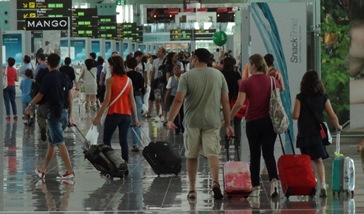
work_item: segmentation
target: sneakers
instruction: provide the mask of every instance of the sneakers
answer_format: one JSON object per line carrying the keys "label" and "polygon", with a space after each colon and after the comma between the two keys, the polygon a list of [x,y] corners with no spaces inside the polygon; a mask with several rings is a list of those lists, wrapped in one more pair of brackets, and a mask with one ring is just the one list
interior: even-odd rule
{"label": "sneakers", "polygon": [[254,187],[252,192],[250,193],[249,197],[259,197],[260,195],[260,187],[258,186],[259,187]]}
{"label": "sneakers", "polygon": [[140,150],[138,146],[133,146],[132,149],[133,152],[139,152],[139,150]]}
{"label": "sneakers", "polygon": [[69,173],[67,172],[62,175],[60,176],[57,176],[57,180],[65,180],[74,178],[75,176],[74,172]]}
{"label": "sneakers", "polygon": [[274,178],[271,182],[271,190],[270,194],[271,198],[274,198],[278,196],[279,194],[279,181],[275,179]]}
{"label": "sneakers", "polygon": [[6,117],[6,121],[10,121],[11,118],[8,114]]}
{"label": "sneakers", "polygon": [[323,185],[322,186],[320,192],[319,197],[327,197],[327,185],[325,184]]}
{"label": "sneakers", "polygon": [[41,139],[42,141],[46,141],[47,139],[46,133],[46,129],[44,128],[42,128],[41,131]]}
{"label": "sneakers", "polygon": [[16,121],[17,121],[18,117],[15,115],[14,117],[13,115],[13,120]]}
{"label": "sneakers", "polygon": [[37,174],[40,179],[45,179],[45,172],[41,172],[39,169],[35,169],[35,173]]}

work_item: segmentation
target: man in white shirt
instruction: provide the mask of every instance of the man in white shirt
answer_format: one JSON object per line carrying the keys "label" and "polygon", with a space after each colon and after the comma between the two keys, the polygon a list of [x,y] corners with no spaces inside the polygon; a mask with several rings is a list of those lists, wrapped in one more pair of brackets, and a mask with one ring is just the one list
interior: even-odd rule
{"label": "man in white shirt", "polygon": [[[163,77],[163,72],[161,68],[162,65],[166,62],[165,58],[166,52],[165,48],[161,47],[160,47],[157,52],[157,59],[153,60],[153,64],[151,73],[150,78],[151,76],[151,89],[152,87],[150,98],[154,98],[156,100],[150,99],[149,105],[152,105],[152,102],[155,101],[155,104],[157,116],[162,115],[163,105],[163,98],[162,100],[163,95],[163,91],[166,85],[162,84],[161,84],[159,80]],[[164,81],[167,82],[167,80]],[[149,114],[151,113],[150,111]]]}
{"label": "man in white shirt", "polygon": [[[111,73],[109,69],[109,66],[108,61],[106,58],[105,61],[103,65],[103,68],[100,75],[100,82],[101,82],[105,79],[103,78],[108,79],[110,76],[111,78]],[[117,56],[119,55],[118,52],[114,51],[113,53],[112,51],[112,56]]]}

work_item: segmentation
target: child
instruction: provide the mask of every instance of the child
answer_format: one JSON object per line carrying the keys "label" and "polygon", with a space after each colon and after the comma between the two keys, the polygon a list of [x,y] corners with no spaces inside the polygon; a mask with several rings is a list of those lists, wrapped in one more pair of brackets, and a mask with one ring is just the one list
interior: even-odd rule
{"label": "child", "polygon": [[[166,107],[165,111],[167,112],[170,110],[171,104],[172,104],[177,91],[179,79],[182,73],[181,65],[180,64],[176,64],[173,68],[173,70],[174,76],[169,77],[166,87],[166,91],[165,98],[164,102],[166,103]],[[176,118],[175,117],[174,123],[177,127],[178,128],[174,131],[176,135],[180,133],[180,132],[184,133],[184,129],[182,124],[183,118],[183,108],[181,108],[179,113]]]}
{"label": "child", "polygon": [[25,72],[25,78],[21,81],[20,86],[21,92],[22,90],[21,98],[23,109],[23,120],[25,125],[29,125],[30,127],[34,122],[34,108],[31,108],[31,110],[29,114],[26,114],[25,109],[29,104],[31,100],[30,91],[31,93],[31,88],[33,81],[33,70],[29,69],[26,69]]}

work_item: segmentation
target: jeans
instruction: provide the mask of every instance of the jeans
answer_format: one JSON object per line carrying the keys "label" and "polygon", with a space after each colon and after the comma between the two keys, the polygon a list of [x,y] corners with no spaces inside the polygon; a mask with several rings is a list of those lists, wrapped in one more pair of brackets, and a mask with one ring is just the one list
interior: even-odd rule
{"label": "jeans", "polygon": [[274,146],[277,135],[274,131],[272,123],[270,117],[266,117],[251,121],[246,121],[246,132],[249,144],[250,154],[250,167],[252,183],[253,187],[261,185],[260,184],[259,176],[260,172],[260,162],[261,152],[263,153],[263,157],[268,171],[270,181],[274,178],[278,179],[278,175],[277,171],[276,162],[274,154]]}
{"label": "jeans", "polygon": [[109,115],[109,114],[105,117],[104,130],[103,143],[111,147],[111,142],[112,136],[118,126],[119,134],[119,143],[121,147],[121,155],[123,159],[127,162],[129,162],[128,148],[127,137],[128,132],[131,121],[131,117],[130,115],[122,114],[113,114]]}
{"label": "jeans", "polygon": [[[131,130],[131,128],[128,132],[128,136],[131,136],[132,138],[132,145],[135,146],[142,146],[141,139],[141,132],[140,127],[133,127],[134,131]],[[137,117],[140,123],[141,119],[141,114],[143,103],[143,97],[141,96],[136,96],[133,98],[135,98],[137,113]],[[131,121],[131,126],[134,126],[135,124],[135,122],[133,118]]]}
{"label": "jeans", "polygon": [[60,118],[51,117],[49,112],[49,116],[47,120],[48,125],[48,129],[49,143],[53,145],[64,143],[64,137],[63,133],[66,128],[67,128],[68,122],[68,110],[64,109],[63,108],[62,114]]}
{"label": "jeans", "polygon": [[17,109],[15,99],[16,92],[15,91],[15,86],[8,86],[4,89],[3,90],[3,95],[5,106],[6,111],[6,115],[11,115],[10,110],[10,103],[12,109],[13,115],[17,115]]}

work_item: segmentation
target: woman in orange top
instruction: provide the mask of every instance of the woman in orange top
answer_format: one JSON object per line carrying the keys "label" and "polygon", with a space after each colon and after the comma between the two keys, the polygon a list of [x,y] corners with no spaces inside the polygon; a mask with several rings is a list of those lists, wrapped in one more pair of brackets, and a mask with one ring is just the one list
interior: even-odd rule
{"label": "woman in orange top", "polygon": [[103,102],[101,107],[96,116],[92,121],[94,125],[98,124],[104,111],[109,105],[120,93],[126,85],[126,88],[121,96],[117,100],[114,104],[109,107],[107,115],[104,124],[104,128],[103,143],[111,147],[111,142],[112,136],[117,127],[119,130],[119,141],[121,148],[121,156],[127,163],[129,160],[127,139],[129,127],[131,123],[131,116],[133,112],[134,117],[135,125],[139,127],[139,121],[137,115],[136,104],[134,98],[133,88],[132,81],[128,80],[128,76],[126,75],[123,58],[119,56],[113,56],[108,59],[109,66],[112,76],[106,80],[106,90],[104,102]]}
{"label": "woman in orange top", "polygon": [[10,109],[12,110],[13,114],[13,119],[17,121],[17,109],[15,100],[16,94],[15,86],[15,82],[18,82],[18,75],[16,69],[13,67],[15,63],[15,59],[10,57],[7,61],[8,62],[8,66],[3,70],[4,74],[3,74],[4,76],[6,72],[8,85],[7,87],[3,89],[3,95],[6,112],[6,120],[10,122]]}

